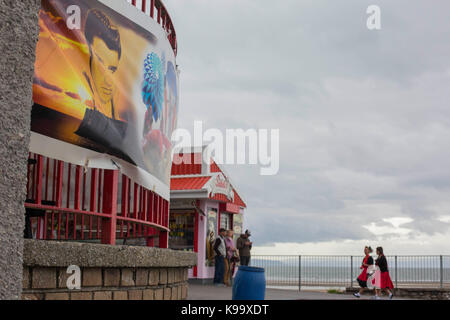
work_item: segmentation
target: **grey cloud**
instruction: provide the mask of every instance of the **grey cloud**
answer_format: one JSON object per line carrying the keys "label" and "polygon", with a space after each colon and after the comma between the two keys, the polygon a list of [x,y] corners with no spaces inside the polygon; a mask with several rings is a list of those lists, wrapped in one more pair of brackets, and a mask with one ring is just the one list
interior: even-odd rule
{"label": "grey cloud", "polygon": [[300,214],[294,215],[289,215],[283,214],[282,210],[268,210],[260,209],[257,216],[248,217],[247,223],[251,224],[251,227],[254,243],[258,245],[269,245],[278,242],[310,242],[340,240],[350,239],[355,240],[373,238],[376,236],[362,228],[357,228],[344,217],[334,219],[320,215],[313,214],[304,215]]}
{"label": "grey cloud", "polygon": [[412,229],[412,237],[417,236],[418,231],[424,232],[430,235],[440,234],[444,234],[449,231],[450,227],[449,223],[442,222],[435,219],[423,218],[418,219],[413,222],[402,225],[402,227]]}
{"label": "grey cloud", "polygon": [[430,210],[430,204],[448,203],[450,121],[450,112],[448,108],[450,80],[450,30],[448,18],[450,2],[442,0],[433,2],[400,0],[396,1],[378,0],[382,13],[382,31],[372,32],[365,27],[366,7],[374,1],[359,0],[339,1],[283,1],[283,5],[274,6],[273,1],[251,0],[245,1],[165,0],[174,22],[179,42],[178,63],[181,67],[180,126],[192,130],[193,120],[205,120],[205,128],[280,128],[280,173],[273,177],[260,177],[257,167],[227,166],[228,171],[248,204],[246,222],[259,243],[321,241],[341,239],[362,239],[372,235],[362,226],[373,222],[381,226],[382,219],[398,215],[411,217],[414,221],[407,225],[414,230],[413,236],[421,232],[431,235],[448,230],[447,224],[437,221],[439,215],[449,213]]}

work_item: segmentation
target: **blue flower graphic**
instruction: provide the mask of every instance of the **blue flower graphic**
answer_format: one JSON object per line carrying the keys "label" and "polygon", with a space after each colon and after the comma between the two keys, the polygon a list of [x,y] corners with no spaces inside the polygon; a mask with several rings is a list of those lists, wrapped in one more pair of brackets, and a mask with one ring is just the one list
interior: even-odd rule
{"label": "blue flower graphic", "polygon": [[164,101],[164,87],[165,83],[164,78],[165,60],[163,55],[162,61],[156,53],[149,53],[144,62],[144,80],[142,84],[142,97],[143,101],[147,108],[147,112],[151,112],[153,117],[155,121],[158,121],[161,116],[162,109]]}

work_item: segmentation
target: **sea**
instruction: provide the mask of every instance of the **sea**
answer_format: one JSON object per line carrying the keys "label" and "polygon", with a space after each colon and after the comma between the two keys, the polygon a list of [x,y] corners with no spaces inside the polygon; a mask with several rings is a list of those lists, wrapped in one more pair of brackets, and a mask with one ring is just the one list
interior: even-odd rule
{"label": "sea", "polygon": [[[268,286],[298,289],[299,287],[308,288],[321,288],[325,287],[332,288],[343,288],[351,286],[359,286],[356,279],[362,271],[360,268],[362,257],[334,257],[314,256],[298,258],[291,256],[287,257],[269,258],[254,257],[250,266],[261,267],[265,269],[266,282]],[[394,257],[388,258],[389,272],[392,280],[396,286],[433,287],[450,286],[450,256],[446,256],[442,258],[442,264],[440,256],[433,256],[403,257],[398,256],[396,262]]]}

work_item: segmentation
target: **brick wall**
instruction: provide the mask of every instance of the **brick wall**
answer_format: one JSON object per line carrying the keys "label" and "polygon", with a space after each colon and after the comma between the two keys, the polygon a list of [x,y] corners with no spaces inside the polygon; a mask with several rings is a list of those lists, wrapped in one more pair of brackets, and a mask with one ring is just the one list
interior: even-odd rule
{"label": "brick wall", "polygon": [[81,268],[81,290],[68,290],[67,285],[67,279],[71,275],[67,273],[67,268],[45,267],[30,267],[24,266],[22,299],[27,300],[183,300],[187,298],[188,286],[188,268]]}
{"label": "brick wall", "polygon": [[[22,299],[27,300],[183,300],[187,298],[188,292],[188,270],[196,264],[197,257],[195,253],[175,251],[167,249],[125,246],[115,246],[85,243],[26,240],[24,244],[23,284]],[[81,273],[81,290],[69,290],[67,286],[67,280],[73,273],[67,273],[67,268],[72,265],[79,266]]]}

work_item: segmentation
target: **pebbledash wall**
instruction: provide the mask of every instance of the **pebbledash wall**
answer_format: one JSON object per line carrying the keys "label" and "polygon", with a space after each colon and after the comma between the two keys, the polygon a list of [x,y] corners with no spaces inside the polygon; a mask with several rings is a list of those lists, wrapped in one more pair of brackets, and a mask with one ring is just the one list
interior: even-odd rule
{"label": "pebbledash wall", "polygon": [[[24,261],[22,299],[27,300],[183,300],[187,298],[188,290],[188,269],[195,265],[198,257],[193,253],[146,247],[116,246],[84,243],[25,240],[23,257]],[[67,286],[67,280],[73,274],[67,273],[67,268],[72,265],[78,266],[81,271],[81,288],[77,290],[70,290]]]}
{"label": "pebbledash wall", "polygon": [[[0,37],[0,108],[2,115],[0,122],[0,233],[0,300],[15,299],[62,299],[66,300],[113,299],[185,299],[187,295],[187,270],[197,263],[197,254],[147,247],[113,246],[85,243],[24,240],[24,222],[27,175],[27,161],[29,152],[32,91],[36,45],[38,38],[38,16],[41,0],[20,1],[12,0],[0,0],[1,32]],[[81,269],[81,290],[69,290],[66,285],[68,265],[78,265]]]}
{"label": "pebbledash wall", "polygon": [[40,0],[15,1],[11,0],[0,0],[0,19],[1,23],[0,34],[0,109],[1,113],[0,126],[0,270],[0,300],[7,299],[16,299],[20,297],[22,278],[22,255],[24,220],[25,210],[24,206],[27,177],[27,163],[30,134],[30,120],[32,101],[32,84],[35,56],[35,49],[38,37],[38,13],[40,6]]}

